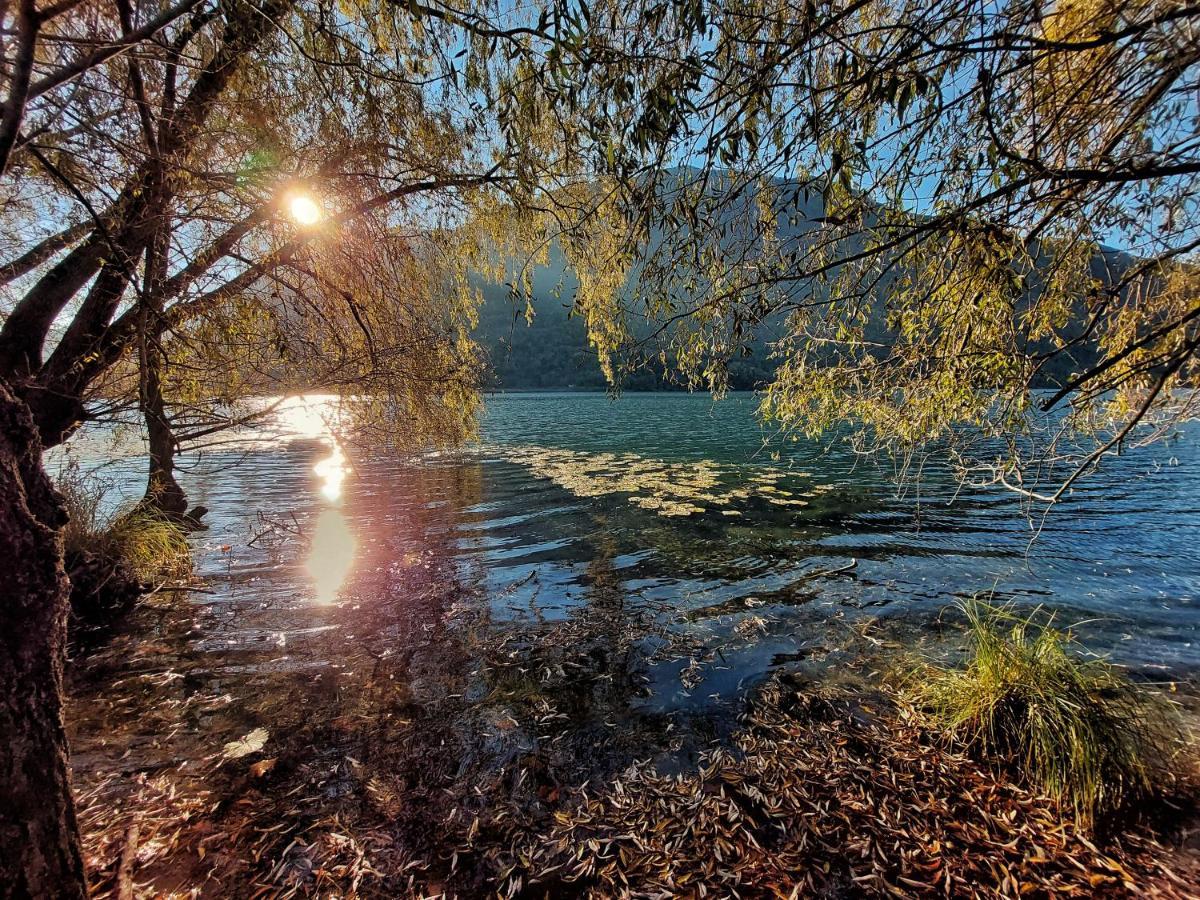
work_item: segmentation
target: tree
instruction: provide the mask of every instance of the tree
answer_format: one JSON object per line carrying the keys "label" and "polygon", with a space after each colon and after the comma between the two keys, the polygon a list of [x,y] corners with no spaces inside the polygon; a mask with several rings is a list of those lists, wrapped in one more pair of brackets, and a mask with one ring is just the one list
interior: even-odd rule
{"label": "tree", "polygon": [[[1141,426],[1191,414],[1193,399],[1172,389],[1194,381],[1200,314],[1195,292],[1197,136],[1195,109],[1200,10],[1183,0],[964,3],[960,0],[747,0],[549,1],[543,6],[373,0],[185,0],[164,9],[115,0],[20,1],[4,6],[6,94],[0,128],[8,313],[0,330],[0,540],[29,567],[0,623],[13,645],[0,667],[5,730],[23,736],[0,749],[13,800],[0,811],[0,880],[22,892],[84,893],[67,788],[59,699],[65,595],[61,575],[61,509],[40,468],[40,447],[59,443],[89,415],[87,399],[137,353],[142,407],[158,420],[155,395],[184,397],[188,370],[211,384],[215,361],[272,356],[265,334],[279,332],[276,372],[303,346],[345,357],[326,377],[381,380],[377,414],[469,423],[472,390],[453,375],[473,365],[460,324],[473,318],[468,268],[528,292],[533,261],[559,247],[576,277],[573,302],[612,381],[646,351],[645,317],[662,356],[688,384],[723,390],[730,362],[765,323],[788,328],[764,409],[787,428],[817,431],[849,418],[863,446],[910,453],[932,441],[952,441],[964,468],[1050,499],[1056,497],[1015,479],[1080,433],[1091,447],[1064,455],[1083,473]],[[1035,379],[1055,368],[1073,415],[1029,451]],[[371,268],[437,284],[447,315],[389,304]],[[423,334],[448,378],[409,388],[418,372],[398,362]],[[286,211],[301,197],[319,213],[294,219]],[[249,321],[273,324],[239,346]],[[204,350],[190,371],[181,347]]]}
{"label": "tree", "polygon": [[[584,213],[608,215],[614,227],[597,232],[619,277],[579,304],[599,350],[617,371],[647,343],[632,323],[649,318],[661,353],[690,385],[724,389],[728,368],[765,324],[786,328],[775,349],[780,365],[763,410],[785,429],[817,434],[847,420],[860,447],[910,454],[930,444],[949,445],[965,473],[1046,500],[1056,499],[1105,455],[1196,411],[1193,396],[1173,389],[1194,384],[1200,335],[1200,298],[1195,289],[1200,143],[1194,97],[1200,76],[1200,7],[1178,0],[964,3],[960,0],[740,0],[731,4],[673,0],[649,4],[612,0],[599,4],[565,3],[559,15],[569,25],[529,65],[537,74],[532,106],[553,111],[564,137],[590,149],[602,203]],[[1042,399],[1033,390],[1047,382],[1063,389]]]}
{"label": "tree", "polygon": [[61,528],[66,522],[65,510],[42,467],[36,430],[28,410],[4,385],[0,385],[0,500],[4,511],[0,521],[0,547],[5,559],[16,562],[4,608],[4,644],[0,659],[0,724],[6,737],[0,761],[0,777],[4,784],[0,835],[7,848],[0,857],[0,880],[6,896],[52,896],[65,889],[69,895],[84,895],[83,868],[66,770],[65,737],[61,715],[62,661],[65,645],[67,583],[63,569]]}
{"label": "tree", "polygon": [[136,350],[91,387],[85,403],[92,421],[128,421],[133,409],[144,424],[149,465],[145,502],[171,518],[183,518],[188,502],[173,473],[176,452],[194,452],[221,440],[225,430],[252,428],[269,418],[279,403],[263,403],[261,398],[296,392],[344,394],[349,421],[375,445],[405,449],[456,445],[473,432],[483,365],[470,335],[476,301],[472,292],[456,289],[448,258],[436,252],[439,236],[401,234],[382,221],[364,218],[341,228],[336,240],[311,244],[303,258],[270,273],[260,284],[208,312],[163,331],[149,315],[139,323]]}
{"label": "tree", "polygon": [[[187,0],[166,9],[119,0],[21,1],[4,7],[6,96],[0,123],[0,196],[5,218],[7,313],[0,331],[0,536],[7,558],[21,560],[23,574],[0,613],[7,644],[0,670],[4,742],[0,755],[7,791],[0,809],[0,881],[6,893],[81,897],[86,891],[69,794],[61,713],[61,678],[66,608],[61,545],[62,509],[41,467],[41,449],[58,444],[91,415],[87,402],[126,366],[138,372],[140,403],[163,440],[169,394],[186,370],[163,365],[175,350],[215,335],[226,360],[245,361],[222,341],[253,321],[279,324],[278,370],[296,365],[291,353],[304,343],[315,354],[345,350],[327,381],[375,388],[378,408],[406,421],[412,435],[438,428],[449,438],[471,420],[471,352],[462,330],[471,302],[446,260],[459,252],[451,231],[483,198],[503,191],[505,207],[529,203],[539,192],[534,175],[555,155],[542,146],[515,153],[496,143],[495,111],[483,87],[500,82],[528,25],[508,24],[495,3],[464,13],[442,4],[394,4],[381,0]],[[414,281],[403,305],[380,292],[401,275]],[[317,215],[289,216],[289,209],[302,200]],[[159,443],[162,470],[170,443]]]}

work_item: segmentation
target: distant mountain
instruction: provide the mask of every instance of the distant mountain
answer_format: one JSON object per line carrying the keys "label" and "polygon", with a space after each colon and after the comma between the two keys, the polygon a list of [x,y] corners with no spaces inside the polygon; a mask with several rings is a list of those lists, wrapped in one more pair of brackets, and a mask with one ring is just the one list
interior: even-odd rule
{"label": "distant mountain", "polygon": [[488,355],[491,387],[513,390],[551,389],[602,389],[606,387],[595,353],[588,345],[585,325],[581,319],[569,316],[570,286],[557,296],[556,287],[563,269],[559,266],[552,269],[539,269],[534,276],[533,305],[535,314],[531,325],[525,322],[523,302],[512,300],[504,285],[482,284],[484,300],[475,337]]}
{"label": "distant mountain", "polygon": [[[534,273],[532,298],[535,314],[531,325],[525,323],[523,303],[514,303],[504,286],[487,284],[481,286],[484,300],[475,337],[487,354],[490,370],[489,387],[510,390],[604,390],[608,386],[599,366],[596,351],[588,344],[585,324],[581,318],[570,316],[570,300],[576,283],[559,261]],[[731,387],[735,390],[748,390],[770,382],[776,364],[769,357],[767,341],[760,337],[751,348],[752,356],[733,361],[730,365]],[[622,390],[675,390],[681,387],[652,367],[629,374],[622,383]]]}
{"label": "distant mountain", "polygon": [[[532,298],[535,315],[532,324],[526,324],[521,303],[514,303],[503,285],[482,284],[484,302],[475,336],[487,354],[491,370],[490,387],[513,390],[548,389],[600,390],[607,386],[593,349],[588,344],[584,321],[568,314],[576,283],[557,253],[549,265],[534,272]],[[730,387],[740,390],[757,388],[770,381],[779,362],[771,358],[770,343],[782,336],[782,317],[777,316],[760,329],[748,348],[749,356],[730,361]],[[779,237],[784,240],[802,238],[819,227],[824,208],[820,198],[798,189],[793,196],[793,214],[779,220]],[[1095,361],[1095,347],[1087,344],[1051,359],[1051,364],[1039,374],[1038,385],[1057,385]],[[1092,276],[1109,282],[1135,261],[1129,254],[1104,246],[1092,261]],[[628,390],[667,390],[679,387],[650,366],[627,377],[622,387]],[[883,295],[889,281],[883,281],[876,293],[876,311],[867,327],[868,339],[885,343],[891,338],[884,323]],[[1036,296],[1040,285],[1032,284],[1029,299]],[[1081,312],[1077,319],[1081,326],[1087,317]],[[857,248],[847,247],[850,254]]]}

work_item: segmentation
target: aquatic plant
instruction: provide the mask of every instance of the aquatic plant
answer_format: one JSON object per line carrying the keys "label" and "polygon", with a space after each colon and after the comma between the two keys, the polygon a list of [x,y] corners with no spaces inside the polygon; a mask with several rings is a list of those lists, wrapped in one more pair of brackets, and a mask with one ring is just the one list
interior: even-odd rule
{"label": "aquatic plant", "polygon": [[[529,467],[537,476],[547,478],[580,498],[625,494],[629,503],[666,518],[687,517],[717,508],[758,499],[774,506],[803,507],[809,505],[809,499],[831,490],[831,486],[812,483],[800,496],[775,484],[784,478],[812,479],[809,473],[765,469],[749,476],[735,467],[719,465],[710,460],[685,463],[673,463],[647,458],[634,453],[597,453],[531,446],[514,446],[500,449],[503,458]],[[720,509],[722,515],[740,516],[739,510]]]}
{"label": "aquatic plant", "polygon": [[962,667],[923,665],[912,680],[911,696],[950,737],[965,744],[977,757],[1012,770],[1027,783],[1072,810],[1079,824],[1089,829],[1102,816],[1158,792],[1173,779],[1173,762],[1182,746],[1180,726],[1173,707],[1162,696],[1132,682],[1121,670],[1103,659],[1084,654],[1072,635],[1055,627],[1053,615],[1025,614],[975,598],[962,603],[971,649]]}

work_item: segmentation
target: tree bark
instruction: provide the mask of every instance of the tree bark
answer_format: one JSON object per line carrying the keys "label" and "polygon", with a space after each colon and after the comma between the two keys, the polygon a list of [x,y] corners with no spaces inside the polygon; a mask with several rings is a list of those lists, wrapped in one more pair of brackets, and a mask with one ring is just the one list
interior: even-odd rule
{"label": "tree bark", "polygon": [[62,528],[67,519],[65,509],[42,466],[40,443],[28,407],[0,380],[0,558],[6,562],[4,599],[0,604],[0,782],[0,897],[86,898],[87,890],[68,772],[67,743],[62,716],[62,685],[68,604],[68,585],[63,566]]}
{"label": "tree bark", "polygon": [[17,31],[17,51],[15,60],[8,82],[7,94],[0,119],[0,176],[5,173],[23,121],[37,49],[37,38],[41,27],[42,19],[36,8],[35,0],[20,0],[16,17]]}
{"label": "tree bark", "polygon": [[174,477],[175,438],[167,418],[162,390],[162,353],[157,347],[148,346],[143,360],[142,407],[147,430],[149,463],[148,480],[144,502],[173,518],[181,518],[187,510],[187,499],[185,493]]}
{"label": "tree bark", "polygon": [[[186,495],[174,477],[174,458],[177,444],[167,415],[163,389],[163,380],[166,358],[161,342],[162,297],[161,290],[167,275],[167,254],[170,243],[169,211],[163,218],[163,222],[146,252],[143,303],[139,340],[139,402],[147,430],[149,463],[148,482],[144,502],[173,518],[182,519],[187,509]],[[169,200],[164,200],[164,208],[169,209]]]}

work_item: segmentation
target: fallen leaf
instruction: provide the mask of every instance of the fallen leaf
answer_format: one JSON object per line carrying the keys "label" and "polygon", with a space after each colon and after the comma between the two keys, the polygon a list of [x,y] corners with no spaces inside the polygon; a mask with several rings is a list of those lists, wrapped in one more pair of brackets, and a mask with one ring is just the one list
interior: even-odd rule
{"label": "fallen leaf", "polygon": [[269,738],[269,731],[263,728],[257,728],[238,740],[226,743],[222,753],[229,759],[237,759],[261,750]]}

